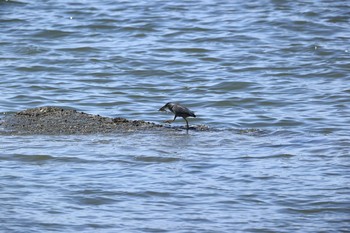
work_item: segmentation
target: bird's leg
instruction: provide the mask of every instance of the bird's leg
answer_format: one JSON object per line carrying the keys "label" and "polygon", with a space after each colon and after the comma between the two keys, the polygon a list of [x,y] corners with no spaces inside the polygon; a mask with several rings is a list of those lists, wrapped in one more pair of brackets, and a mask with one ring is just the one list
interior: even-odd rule
{"label": "bird's leg", "polygon": [[177,116],[175,115],[174,119],[172,120],[167,120],[163,122],[168,123],[170,124],[175,121],[175,120]]}
{"label": "bird's leg", "polygon": [[187,131],[189,129],[189,125],[187,119],[185,117],[184,120],[186,121]]}

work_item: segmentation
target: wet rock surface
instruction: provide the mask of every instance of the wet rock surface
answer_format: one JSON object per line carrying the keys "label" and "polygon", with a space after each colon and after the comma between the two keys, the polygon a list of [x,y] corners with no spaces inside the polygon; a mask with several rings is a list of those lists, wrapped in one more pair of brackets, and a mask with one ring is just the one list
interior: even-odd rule
{"label": "wet rock surface", "polygon": [[[59,107],[37,107],[39,108],[28,109],[6,117],[2,120],[1,124],[2,128],[8,132],[16,133],[43,134],[84,134],[101,133],[124,132],[146,130],[166,130],[183,129],[181,128],[166,127],[162,125],[144,121],[142,120],[130,120],[123,118],[111,118],[98,115],[89,114],[70,109],[66,109]],[[190,130],[208,130],[208,126],[200,126],[191,127]]]}

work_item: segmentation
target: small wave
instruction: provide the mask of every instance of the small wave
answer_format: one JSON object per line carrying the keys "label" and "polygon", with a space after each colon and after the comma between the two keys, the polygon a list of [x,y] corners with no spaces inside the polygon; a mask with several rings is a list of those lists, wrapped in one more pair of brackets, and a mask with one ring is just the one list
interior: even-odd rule
{"label": "small wave", "polygon": [[168,157],[150,156],[136,156],[134,159],[137,161],[149,163],[169,163],[176,162],[182,160],[179,158],[172,157]]}

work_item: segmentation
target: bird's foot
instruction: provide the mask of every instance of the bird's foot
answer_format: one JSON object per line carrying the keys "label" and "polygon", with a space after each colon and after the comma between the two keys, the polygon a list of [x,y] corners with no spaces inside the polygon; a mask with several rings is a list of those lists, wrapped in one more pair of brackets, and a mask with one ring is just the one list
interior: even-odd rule
{"label": "bird's foot", "polygon": [[162,122],[167,123],[171,124],[173,122],[174,121],[170,120],[166,120]]}

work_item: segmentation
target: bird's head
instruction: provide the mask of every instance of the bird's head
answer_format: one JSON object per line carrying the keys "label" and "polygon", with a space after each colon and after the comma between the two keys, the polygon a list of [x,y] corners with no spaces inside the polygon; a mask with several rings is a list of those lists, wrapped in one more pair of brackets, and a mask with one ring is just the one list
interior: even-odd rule
{"label": "bird's head", "polygon": [[174,104],[170,102],[167,103],[162,107],[158,110],[161,111],[166,111],[166,109],[169,109],[170,110]]}

